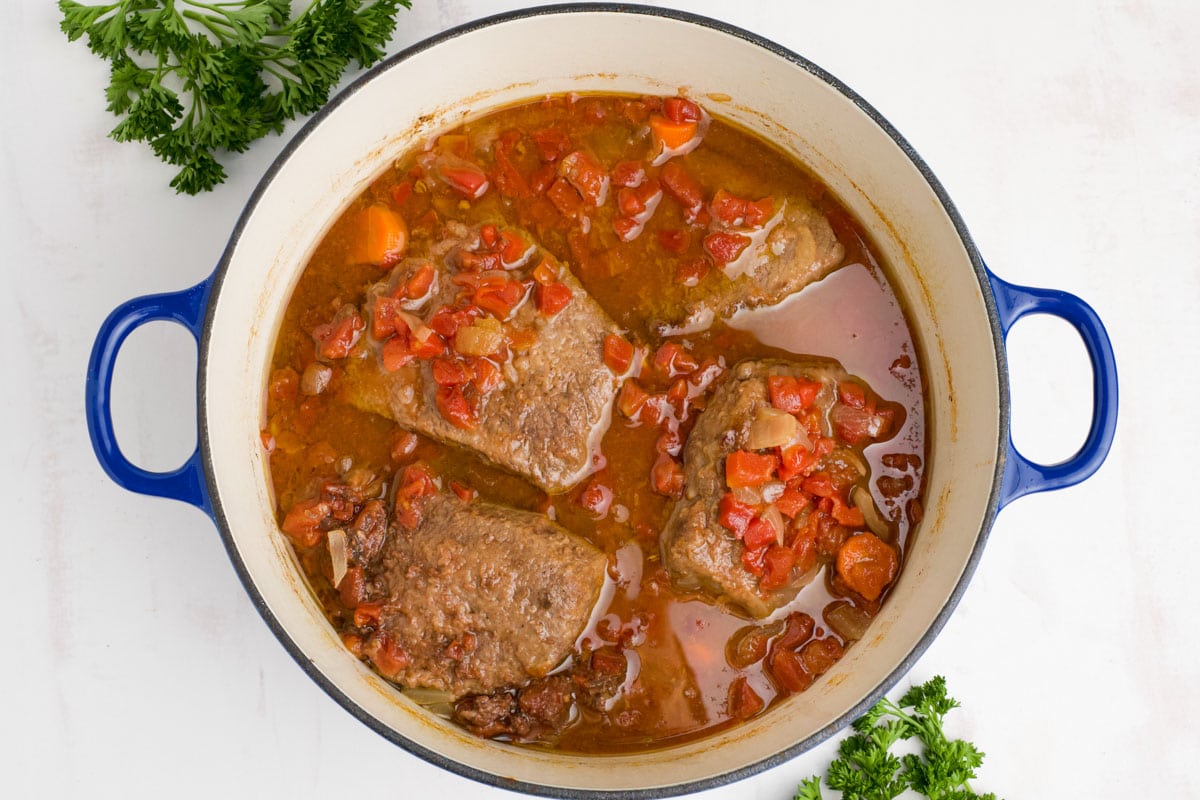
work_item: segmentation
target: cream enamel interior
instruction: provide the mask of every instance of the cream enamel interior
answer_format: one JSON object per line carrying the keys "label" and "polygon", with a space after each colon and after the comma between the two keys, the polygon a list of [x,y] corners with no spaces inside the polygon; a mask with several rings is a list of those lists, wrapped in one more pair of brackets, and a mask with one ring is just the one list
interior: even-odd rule
{"label": "cream enamel interior", "polygon": [[[380,71],[306,133],[245,217],[214,306],[204,362],[206,440],[217,494],[233,543],[271,614],[316,668],[366,713],[401,735],[468,768],[541,786],[598,790],[665,789],[726,774],[762,761],[827,728],[879,685],[920,641],[954,590],[987,519],[1001,428],[997,356],[979,284],[962,241],[933,191],[895,142],[846,97],[795,63],[735,36],[696,24],[653,16],[591,11],[526,17],[462,33]],[[533,97],[562,91],[676,92],[680,87],[719,113],[774,139],[814,169],[873,232],[917,330],[930,401],[927,513],[897,588],[865,639],[813,688],[772,712],[720,736],[650,754],[581,758],[481,742],[420,711],[345,652],[308,591],[274,522],[263,453],[259,443],[266,374],[282,310],[313,246],[346,203],[400,151],[466,116]]]}

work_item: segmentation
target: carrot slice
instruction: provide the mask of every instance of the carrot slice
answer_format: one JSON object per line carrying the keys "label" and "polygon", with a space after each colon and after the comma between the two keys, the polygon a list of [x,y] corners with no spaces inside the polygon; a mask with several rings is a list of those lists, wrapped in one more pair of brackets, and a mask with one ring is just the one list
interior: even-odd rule
{"label": "carrot slice", "polygon": [[872,533],[863,532],[850,537],[837,552],[837,571],[848,587],[870,601],[877,600],[886,586],[894,579],[898,570],[898,560],[895,550]]}
{"label": "carrot slice", "polygon": [[359,222],[359,231],[350,250],[351,263],[370,263],[388,267],[393,264],[402,256],[408,241],[408,228],[403,218],[387,206],[380,204],[373,204],[364,209]]}
{"label": "carrot slice", "polygon": [[676,149],[682,147],[695,137],[697,131],[698,123],[693,121],[674,122],[661,115],[655,114],[650,117],[649,123],[653,134],[667,149]]}

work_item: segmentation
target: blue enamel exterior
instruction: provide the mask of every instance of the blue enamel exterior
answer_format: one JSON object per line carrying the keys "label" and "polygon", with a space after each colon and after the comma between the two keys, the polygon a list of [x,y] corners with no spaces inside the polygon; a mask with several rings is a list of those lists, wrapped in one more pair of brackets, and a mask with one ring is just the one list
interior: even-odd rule
{"label": "blue enamel exterior", "polygon": [[111,386],[113,369],[120,349],[129,334],[145,323],[158,320],[174,321],[186,328],[199,345],[212,284],[211,277],[190,288],[177,292],[143,296],[126,302],[114,310],[101,326],[93,346],[87,374],[85,397],[87,423],[94,451],[101,465],[112,480],[122,487],[134,492],[179,500],[198,507],[212,518],[213,511],[205,477],[199,442],[185,463],[177,469],[169,472],[152,472],[133,465],[121,451],[114,435],[111,407]]}
{"label": "blue enamel exterior", "polygon": [[1016,321],[1029,314],[1048,314],[1062,319],[1074,327],[1083,340],[1093,371],[1093,414],[1089,431],[1081,448],[1067,460],[1053,465],[1040,465],[1022,456],[1013,445],[1010,430],[1005,467],[998,504],[1002,508],[1015,499],[1031,493],[1068,487],[1084,480],[1097,471],[1107,456],[1115,434],[1118,406],[1118,387],[1115,357],[1106,329],[1094,310],[1080,298],[1066,292],[1013,285],[999,278],[988,270],[987,276],[992,289],[1000,324],[1005,338]]}

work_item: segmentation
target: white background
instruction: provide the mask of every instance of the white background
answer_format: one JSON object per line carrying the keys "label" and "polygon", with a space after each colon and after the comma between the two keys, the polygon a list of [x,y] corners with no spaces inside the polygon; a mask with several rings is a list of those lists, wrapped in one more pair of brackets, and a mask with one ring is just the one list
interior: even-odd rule
{"label": "white background", "polygon": [[[711,2],[669,4],[738,24],[803,54],[848,83],[901,130],[945,184],[993,271],[1013,282],[1070,290],[1091,302],[1108,326],[1119,360],[1122,397],[1118,437],[1105,468],[1079,487],[1020,500],[1000,514],[978,571],[954,617],[901,686],[942,673],[964,705],[951,726],[988,752],[977,787],[1014,798],[1200,798],[1200,651],[1197,591],[1200,547],[1194,450],[1200,443],[1196,369],[1200,349],[1200,4],[1192,0],[957,2]],[[0,681],[0,794],[6,797],[509,797],[419,761],[375,735],[326,697],[294,664],[247,601],[210,520],[184,504],[130,495],[107,480],[91,454],[83,413],[83,380],[93,335],[108,311],[129,297],[190,286],[210,273],[245,200],[286,139],[274,136],[229,162],[229,184],[202,198],[177,197],[166,187],[171,173],[139,145],[117,145],[105,137],[115,121],[104,110],[105,68],[79,43],[67,43],[50,0],[10,0],[0,5],[0,379],[0,491],[4,626]],[[159,322],[132,336],[118,364],[115,400],[122,445],[136,461],[156,470],[176,466],[194,446],[194,347],[183,329]],[[1020,323],[1010,339],[1016,444],[1046,461],[1068,456],[1083,438],[1090,404],[1090,377],[1078,340],[1063,323],[1042,319]],[[509,2],[415,0],[389,49],[390,53],[452,25],[519,6]],[[709,798],[790,798],[798,779],[823,770],[834,750],[829,743],[765,774],[702,795]]]}

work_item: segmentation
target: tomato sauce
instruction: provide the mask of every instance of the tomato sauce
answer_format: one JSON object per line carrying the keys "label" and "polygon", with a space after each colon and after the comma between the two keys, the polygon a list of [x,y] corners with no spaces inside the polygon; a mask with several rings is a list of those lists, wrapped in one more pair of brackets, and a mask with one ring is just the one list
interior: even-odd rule
{"label": "tomato sauce", "polygon": [[[653,357],[665,341],[654,321],[694,306],[728,282],[720,267],[729,243],[707,238],[698,223],[729,195],[744,199],[804,197],[826,216],[845,250],[842,268],[777,306],[739,313],[701,333],[670,338],[700,364],[811,354],[834,358],[906,413],[896,436],[867,448],[871,495],[892,524],[893,546],[902,553],[919,516],[925,451],[922,380],[909,326],[868,234],[818,179],[777,147],[719,118],[704,119],[702,142],[693,147],[686,135],[702,125],[688,106],[674,107],[655,97],[554,97],[490,114],[440,136],[429,147],[455,156],[437,184],[419,165],[420,152],[403,155],[356,199],[319,244],[291,299],[276,343],[263,436],[280,517],[354,466],[382,490],[408,463],[423,462],[448,485],[491,502],[544,513],[610,555],[608,595],[579,640],[584,652],[615,646],[628,662],[624,690],[603,710],[580,708],[573,722],[542,745],[575,752],[623,752],[650,749],[707,734],[767,709],[797,688],[764,668],[764,654],[801,612],[810,616],[829,653],[805,648],[799,660],[831,662],[856,639],[886,596],[867,604],[840,590],[831,566],[784,609],[757,623],[698,595],[678,592],[662,564],[657,540],[672,507],[672,473],[659,458],[665,448],[678,457],[696,412],[680,425],[675,442],[661,440],[659,428],[615,414],[601,444],[602,460],[594,473],[563,495],[553,496],[466,451],[400,430],[394,423],[338,399],[344,375],[335,360],[320,359],[313,331],[329,323],[344,305],[363,303],[365,289],[385,274],[379,263],[356,263],[346,255],[363,247],[362,209],[386,205],[404,220],[409,237],[429,237],[446,221],[518,226],[570,268],[642,356]],[[319,546],[295,548],[310,584],[352,651],[356,646],[355,610],[331,582],[329,551]],[[683,166],[694,185],[667,185],[679,177],[649,157],[647,139],[679,153],[665,163]],[[589,157],[547,171],[546,155],[560,161],[578,149]],[[671,381],[645,370],[643,384],[667,392]]]}

